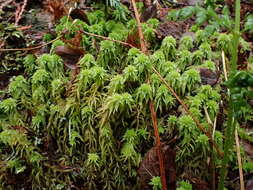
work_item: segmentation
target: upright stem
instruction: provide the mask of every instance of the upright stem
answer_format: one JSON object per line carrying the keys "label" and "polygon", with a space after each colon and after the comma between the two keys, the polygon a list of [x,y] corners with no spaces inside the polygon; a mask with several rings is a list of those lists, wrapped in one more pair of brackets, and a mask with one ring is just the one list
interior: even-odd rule
{"label": "upright stem", "polygon": [[[218,190],[224,190],[224,185],[228,170],[227,169],[229,158],[230,152],[232,148],[234,140],[234,136],[236,123],[237,122],[235,118],[234,117],[234,111],[235,111],[232,104],[232,101],[230,101],[228,115],[228,122],[226,130],[225,138],[224,153],[224,157],[222,161],[222,167],[220,171],[220,179],[218,187]],[[238,54],[238,50],[240,34],[240,0],[236,0],[235,13],[235,27],[233,33],[232,51],[231,70],[229,77],[233,77],[237,69]]]}
{"label": "upright stem", "polygon": [[135,17],[137,22],[137,26],[139,35],[141,48],[142,52],[146,54],[147,52],[147,48],[145,43],[145,39],[142,31],[141,25],[140,18],[136,4],[135,0],[132,0],[132,4],[134,11]]}
{"label": "upright stem", "polygon": [[233,34],[233,40],[232,53],[231,70],[232,71],[236,71],[237,67],[238,55],[238,50],[240,34],[240,6],[241,8],[240,4],[240,0],[236,0],[235,18],[235,26]]}
{"label": "upright stem", "polygon": [[[153,122],[154,132],[156,139],[156,146],[159,163],[160,173],[161,176],[162,190],[167,190],[166,177],[165,169],[164,164],[164,158],[160,140],[160,138],[158,130],[157,118],[156,113],[154,109],[154,105],[152,101],[150,103],[150,107],[152,122]],[[137,8],[135,0],[131,0],[133,7],[137,24],[138,32],[140,41],[141,49],[142,53],[147,54],[148,52],[148,50],[146,46],[145,40],[142,29],[141,25],[140,18]]]}
{"label": "upright stem", "polygon": [[[233,112],[229,110],[228,121],[225,137],[224,153],[224,157],[222,161],[222,167],[220,173],[220,179],[218,187],[218,190],[224,190],[224,185],[227,174],[227,166],[229,159],[230,151],[233,144],[234,137],[235,123],[236,123],[233,118]],[[232,109],[231,105],[230,108],[231,109]]]}
{"label": "upright stem", "polygon": [[151,116],[153,124],[154,132],[156,139],[156,147],[159,163],[161,179],[162,186],[162,190],[167,190],[166,177],[165,169],[164,164],[164,156],[162,150],[160,139],[158,128],[157,119],[156,113],[154,109],[154,104],[151,100],[150,105]]}
{"label": "upright stem", "polygon": [[244,179],[242,166],[242,162],[240,150],[240,144],[238,134],[237,129],[236,127],[235,132],[236,147],[237,157],[238,165],[239,169],[240,185],[240,190],[245,190],[244,183]]}

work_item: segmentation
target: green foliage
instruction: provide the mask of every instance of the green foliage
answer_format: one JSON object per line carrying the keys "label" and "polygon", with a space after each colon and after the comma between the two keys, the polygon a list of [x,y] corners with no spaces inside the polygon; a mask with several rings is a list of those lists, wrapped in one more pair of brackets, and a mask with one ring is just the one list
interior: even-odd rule
{"label": "green foliage", "polygon": [[176,189],[179,190],[192,190],[192,185],[185,181],[180,181],[179,185],[180,183],[180,187]]}
{"label": "green foliage", "polygon": [[152,189],[155,190],[161,190],[162,188],[161,180],[159,176],[155,177],[152,177],[151,182],[148,184],[152,185]]}
{"label": "green foliage", "polygon": [[252,33],[253,31],[253,15],[248,15],[246,19],[246,21],[244,26],[244,30],[249,32]]}
{"label": "green foliage", "polygon": [[161,49],[163,52],[165,56],[166,60],[171,60],[175,57],[176,49],[176,41],[172,36],[168,36],[164,38],[162,42]]}
{"label": "green foliage", "polygon": [[252,90],[249,88],[253,86],[253,75],[251,72],[243,71],[236,71],[238,72],[234,73],[233,77],[231,77],[227,83],[227,86],[230,88],[231,92],[231,100],[233,101],[232,105],[234,110],[234,117],[238,119],[241,118],[246,118],[252,111],[252,107],[248,104],[248,100],[252,98],[253,97]]}
{"label": "green foliage", "polygon": [[183,49],[187,50],[191,50],[193,47],[193,40],[191,36],[183,36],[180,40],[179,50],[180,49],[185,50]]}
{"label": "green foliage", "polygon": [[[63,60],[53,52],[58,45],[64,45],[64,41],[58,40],[53,43],[49,54],[44,54],[38,57],[31,55],[26,56],[24,60],[25,74],[13,78],[10,83],[4,99],[0,99],[0,152],[2,156],[0,160],[0,188],[5,188],[8,175],[14,177],[24,176],[23,179],[34,189],[71,189],[82,184],[82,188],[91,189],[138,189],[137,170],[144,155],[153,145],[154,139],[149,107],[150,100],[155,103],[160,131],[165,137],[174,138],[176,133],[175,148],[177,152],[176,163],[178,172],[187,171],[192,176],[198,176],[203,179],[207,178],[206,169],[208,164],[202,160],[208,160],[212,150],[208,142],[208,138],[199,130],[191,117],[186,113],[156,74],[151,70],[153,65],[180,97],[189,107],[190,112],[199,120],[206,130],[210,130],[205,114],[206,109],[212,122],[217,115],[221,98],[221,89],[219,84],[214,87],[207,85],[202,85],[198,68],[207,68],[215,71],[220,59],[220,54],[223,49],[227,56],[230,52],[231,34],[213,34],[216,26],[221,27],[230,26],[227,9],[223,8],[224,15],[217,15],[210,7],[206,9],[198,7],[186,7],[175,12],[171,17],[182,20],[192,16],[196,16],[195,35],[185,36],[178,40],[169,35],[159,44],[156,39],[155,30],[159,24],[158,19],[150,19],[142,25],[145,38],[150,44],[150,55],[143,54],[139,49],[126,47],[113,41],[101,39],[93,36],[82,35],[81,45],[86,51],[85,55],[77,62],[78,72],[74,73],[68,68],[64,68]],[[136,25],[136,20],[128,18],[128,12],[120,1],[106,1],[106,6],[100,4],[95,11],[87,13],[90,25],[79,20],[74,21],[64,16],[56,27],[56,31],[58,35],[67,30],[63,35],[68,40],[72,39],[79,29],[89,32],[109,37],[111,39],[125,41]],[[227,82],[232,94],[240,94],[240,98],[236,98],[235,104],[241,99],[246,101],[251,99],[251,74],[247,74],[246,79],[241,80],[242,74],[236,74],[234,79]],[[223,128],[215,131],[214,139],[220,149],[223,149]],[[161,189],[160,176],[155,176],[150,183],[154,189]],[[249,107],[239,106],[240,117],[245,116],[249,119]],[[249,44],[241,38],[240,44],[243,52],[249,51]],[[191,185],[183,181],[178,185],[180,190],[192,189]],[[8,189],[21,188],[22,185],[15,187],[9,183]],[[198,30],[204,23],[209,23],[205,29]],[[206,3],[214,6],[214,0]],[[218,24],[213,22],[218,17]],[[240,91],[234,92],[238,86]],[[250,165],[244,169],[250,170]],[[250,139],[248,135],[244,138]],[[214,162],[219,163],[220,159]],[[179,176],[180,180],[184,177]]]}

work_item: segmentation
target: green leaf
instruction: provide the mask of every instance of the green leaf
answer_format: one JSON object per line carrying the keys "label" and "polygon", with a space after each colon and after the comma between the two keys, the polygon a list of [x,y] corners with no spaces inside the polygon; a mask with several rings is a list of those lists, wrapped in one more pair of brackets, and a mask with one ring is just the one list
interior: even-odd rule
{"label": "green leaf", "polygon": [[246,21],[244,26],[244,30],[249,32],[253,32],[253,15],[252,14],[248,16],[247,15]]}

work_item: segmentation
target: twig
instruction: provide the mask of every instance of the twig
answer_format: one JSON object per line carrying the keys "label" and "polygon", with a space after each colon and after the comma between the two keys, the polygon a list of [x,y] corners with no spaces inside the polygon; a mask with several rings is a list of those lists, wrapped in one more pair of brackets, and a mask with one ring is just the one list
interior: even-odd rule
{"label": "twig", "polygon": [[0,49],[0,52],[13,51],[28,51],[36,49],[38,49],[52,43],[57,40],[61,38],[62,36],[61,35],[59,36],[53,40],[50,41],[44,44],[38,45],[34,47],[25,48],[21,48],[9,49]]}
{"label": "twig", "polygon": [[183,107],[184,109],[187,113],[193,120],[196,124],[199,129],[209,138],[209,142],[215,149],[219,155],[219,156],[223,157],[223,153],[218,147],[214,141],[213,142],[212,135],[211,136],[210,132],[206,131],[202,125],[201,124],[189,110],[187,106],[184,102],[176,93],[170,86],[167,82],[156,69],[152,66],[152,70],[157,74],[160,79],[165,85],[168,89],[178,101]]}
{"label": "twig", "polygon": [[[211,184],[211,190],[215,190],[215,162],[214,164],[215,157],[213,149],[212,148],[211,153],[210,165],[210,169],[211,175],[210,173],[211,178],[210,176],[211,180],[210,178]],[[205,105],[204,108],[204,110],[207,120],[210,126],[211,124],[212,128],[211,130],[210,128],[210,131],[213,130],[212,133],[212,139],[214,142],[214,139],[216,121],[217,116],[215,117],[214,122],[214,124],[212,121],[210,117],[207,109]]]}
{"label": "twig", "polygon": [[137,25],[140,41],[141,49],[143,53],[147,53],[147,48],[145,44],[145,41],[141,26],[140,18],[137,8],[135,1],[136,0],[131,0],[132,2],[133,7],[135,15],[136,21],[137,21]]}
{"label": "twig", "polygon": [[159,163],[160,171],[162,186],[162,190],[167,190],[166,177],[164,165],[164,156],[162,151],[160,139],[158,129],[157,118],[156,113],[154,109],[154,105],[152,100],[150,103],[150,107],[151,115],[154,131],[154,132],[156,139],[156,146],[157,152]]}
{"label": "twig", "polygon": [[240,145],[238,135],[237,129],[236,127],[235,132],[236,147],[237,157],[238,165],[239,169],[240,185],[240,190],[245,190],[244,183],[244,179],[242,167],[242,163],[240,151]]}
{"label": "twig", "polygon": [[19,9],[18,7],[17,14],[15,16],[15,25],[18,25],[18,23],[20,20],[24,11],[27,4],[28,0],[24,0],[23,4],[20,10]]}
{"label": "twig", "polygon": [[[13,1],[14,0],[10,0],[3,2],[3,3],[0,7],[0,11],[2,11],[2,9]],[[2,3],[2,2],[1,1],[1,3]]]}
{"label": "twig", "polygon": [[210,125],[212,125],[213,128],[213,123],[211,119],[207,110],[206,106],[204,106],[204,110],[207,120]]}
{"label": "twig", "polygon": [[226,66],[225,57],[224,51],[222,49],[222,60],[224,73],[225,81],[229,80],[228,79]]}
{"label": "twig", "polygon": [[[154,130],[155,135],[156,139],[156,146],[159,163],[160,173],[162,186],[162,190],[167,190],[166,177],[164,165],[164,158],[163,153],[161,147],[160,137],[159,135],[157,121],[157,117],[154,108],[154,104],[152,100],[150,103],[151,119],[152,117],[152,119]],[[147,49],[144,37],[141,26],[140,17],[137,9],[135,0],[131,0],[135,15],[136,21],[137,21],[137,25],[139,37],[141,47],[141,51],[145,54],[148,54]]]}
{"label": "twig", "polygon": [[99,35],[92,33],[91,33],[84,31],[79,31],[87,35],[97,37],[102,39],[111,41],[119,43],[125,46],[130,46],[128,47],[136,48],[134,46],[128,43],[122,41],[111,39],[107,37]]}
{"label": "twig", "polygon": [[217,123],[217,114],[214,120],[213,129],[212,137],[214,140],[215,134]]}

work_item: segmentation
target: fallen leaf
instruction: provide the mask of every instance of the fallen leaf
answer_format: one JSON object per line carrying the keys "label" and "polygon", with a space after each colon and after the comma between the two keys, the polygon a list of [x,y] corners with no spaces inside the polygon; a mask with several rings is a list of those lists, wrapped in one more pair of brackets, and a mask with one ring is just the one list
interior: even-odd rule
{"label": "fallen leaf", "polygon": [[142,13],[140,18],[141,22],[145,22],[151,18],[156,18],[157,16],[157,12],[158,10],[156,5],[153,4],[151,5],[147,8],[145,9],[143,13]]}
{"label": "fallen leaf", "polygon": [[70,14],[70,17],[73,19],[78,19],[83,21],[87,23],[88,25],[89,23],[89,21],[87,16],[84,10],[77,8],[76,8],[72,10]]}
{"label": "fallen leaf", "polygon": [[64,65],[71,69],[76,69],[77,67],[77,63],[82,55],[83,57],[84,51],[82,50],[77,48],[73,48],[69,46],[59,46],[55,48],[55,54],[56,54],[62,58],[64,62]]}
{"label": "fallen leaf", "polygon": [[[149,184],[153,176],[160,176],[159,162],[157,154],[157,150],[156,147],[152,147],[145,155],[138,170],[138,174],[140,178],[141,189],[144,190],[151,190],[152,188]],[[167,186],[170,187],[170,190],[175,190],[176,188],[176,173],[175,160],[176,154],[174,150],[169,147],[171,146],[164,144],[166,143],[161,143],[164,159],[165,170],[167,182]]]}
{"label": "fallen leaf", "polygon": [[214,86],[213,85],[217,84],[218,80],[219,80],[219,76],[220,74],[209,69],[203,68],[201,68],[199,69],[202,83],[202,84],[206,85],[207,84]]}

